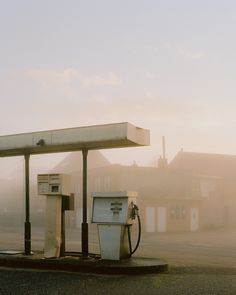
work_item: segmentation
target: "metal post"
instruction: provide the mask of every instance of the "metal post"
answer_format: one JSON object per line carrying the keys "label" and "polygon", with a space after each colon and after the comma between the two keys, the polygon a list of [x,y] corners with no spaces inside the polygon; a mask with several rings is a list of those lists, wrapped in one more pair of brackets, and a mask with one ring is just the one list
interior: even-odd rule
{"label": "metal post", "polygon": [[[63,207],[63,206],[62,204],[61,215],[61,240],[60,255],[61,257],[65,256],[65,211]],[[63,204],[63,199],[62,201]],[[61,197],[63,198],[63,196]]]}
{"label": "metal post", "polygon": [[23,157],[25,157],[25,225],[25,253],[26,255],[30,255],[31,253],[31,233],[30,214],[30,194],[29,175],[29,162],[30,156],[31,155],[27,154]]}
{"label": "metal post", "polygon": [[87,213],[87,159],[88,151],[87,149],[83,149],[82,151],[83,159],[83,213],[82,232],[81,238],[82,244],[82,255],[85,257],[89,256],[88,255],[88,232]]}

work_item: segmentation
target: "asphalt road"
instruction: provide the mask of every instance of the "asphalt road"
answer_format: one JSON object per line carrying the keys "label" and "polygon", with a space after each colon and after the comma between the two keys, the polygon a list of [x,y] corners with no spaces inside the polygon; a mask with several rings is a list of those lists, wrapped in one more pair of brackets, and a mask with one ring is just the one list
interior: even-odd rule
{"label": "asphalt road", "polygon": [[[21,294],[97,294],[110,294],[112,295],[133,294],[137,295],[142,294],[169,294],[213,295],[222,294],[236,294],[236,229],[229,230],[213,231],[196,233],[156,234],[143,234],[142,241],[140,247],[135,255],[147,257],[159,257],[167,260],[170,267],[168,272],[160,274],[132,276],[96,275],[64,272],[9,269],[0,268],[0,294],[14,295]],[[22,234],[15,231],[4,230],[0,231],[0,241],[1,249],[6,248],[22,248],[23,243]],[[74,230],[67,233],[69,239],[67,245],[70,250],[80,250],[79,234]],[[42,247],[43,243],[43,236],[35,230],[32,236],[32,247]],[[90,249],[93,251],[98,251],[98,246],[96,238],[96,234],[90,236]]]}
{"label": "asphalt road", "polygon": [[[146,233],[142,234],[140,247],[139,248],[135,255],[141,257],[152,257],[161,258],[167,260],[170,264],[178,266],[189,265],[202,266],[225,267],[233,268],[236,267],[236,229],[228,229],[226,230],[214,230],[202,232],[176,233]],[[23,249],[24,241],[23,229],[4,228],[0,228],[0,249]],[[66,232],[67,236],[66,249],[72,251],[81,251],[80,236],[80,229],[71,229]],[[43,250],[44,234],[42,228],[32,228],[32,250]],[[93,253],[99,253],[99,248],[97,234],[96,230],[95,232],[90,231],[89,242],[89,251]],[[133,244],[134,246],[136,236],[134,232],[133,237]]]}
{"label": "asphalt road", "polygon": [[223,267],[236,268],[236,232],[235,228],[230,230],[224,230],[189,233],[183,233],[151,235],[145,235],[142,243],[137,255],[148,257],[151,253],[156,256],[163,258],[173,265],[180,266],[187,265],[202,266]]}
{"label": "asphalt road", "polygon": [[202,268],[188,268],[171,268],[167,273],[154,275],[124,276],[117,276],[82,274],[65,272],[39,271],[11,269],[6,269],[0,268],[0,295],[25,295],[64,294],[68,295],[73,294],[88,295],[86,294],[98,295],[107,294],[118,295],[140,295],[138,294],[152,295],[156,294],[169,295],[173,294],[178,295],[190,294],[193,295],[209,295],[236,294],[236,269]]}

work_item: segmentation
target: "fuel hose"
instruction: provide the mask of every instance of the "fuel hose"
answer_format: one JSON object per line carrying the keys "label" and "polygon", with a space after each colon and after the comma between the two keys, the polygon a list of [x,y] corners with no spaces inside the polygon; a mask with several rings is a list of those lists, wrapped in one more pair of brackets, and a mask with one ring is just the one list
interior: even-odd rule
{"label": "fuel hose", "polygon": [[138,224],[138,236],[135,248],[132,251],[132,244],[131,240],[130,227],[132,225],[129,225],[127,226],[128,230],[128,239],[129,243],[130,255],[131,256],[135,253],[139,246],[141,237],[141,222],[139,214],[137,214]]}

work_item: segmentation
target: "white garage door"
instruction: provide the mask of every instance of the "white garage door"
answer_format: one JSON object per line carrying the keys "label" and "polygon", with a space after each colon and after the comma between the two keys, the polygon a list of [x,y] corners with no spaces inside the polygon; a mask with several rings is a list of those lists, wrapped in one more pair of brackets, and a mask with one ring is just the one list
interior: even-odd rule
{"label": "white garage door", "polygon": [[146,207],[146,218],[145,222],[146,221],[145,225],[146,232],[155,232],[155,208],[153,207]]}
{"label": "white garage door", "polygon": [[193,231],[198,231],[199,227],[199,208],[191,208],[190,211],[190,230]]}
{"label": "white garage door", "polygon": [[166,216],[167,218],[166,209],[165,207],[157,207],[157,231],[160,232],[165,232],[167,231]]}

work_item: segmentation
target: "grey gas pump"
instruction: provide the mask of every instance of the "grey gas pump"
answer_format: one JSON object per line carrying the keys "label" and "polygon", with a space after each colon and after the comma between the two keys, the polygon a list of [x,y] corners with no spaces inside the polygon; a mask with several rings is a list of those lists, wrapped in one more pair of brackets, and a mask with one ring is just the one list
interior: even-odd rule
{"label": "grey gas pump", "polygon": [[74,195],[69,193],[70,191],[70,179],[68,175],[62,174],[38,174],[38,195],[44,195],[48,198],[46,198],[45,232],[44,255],[45,258],[50,258],[64,256],[65,248],[65,210],[74,210]]}
{"label": "grey gas pump", "polygon": [[[105,260],[119,260],[125,258],[129,258],[137,249],[140,241],[141,233],[141,224],[138,212],[138,208],[136,204],[137,192],[123,191],[118,192],[94,192],[92,195],[93,199],[92,222],[97,224],[98,228],[101,258]],[[138,220],[139,230],[137,243],[133,251],[132,249],[131,240],[131,227],[136,220],[136,216]]]}

